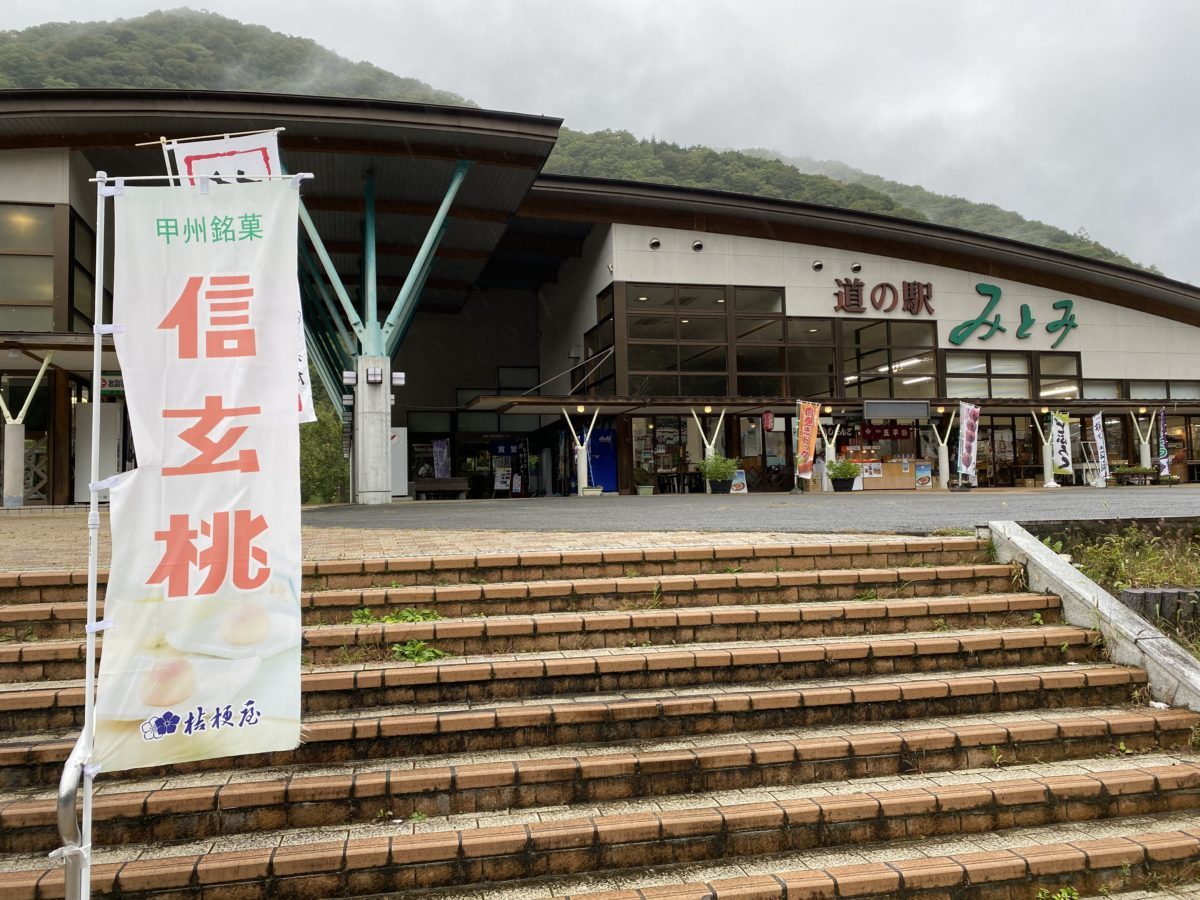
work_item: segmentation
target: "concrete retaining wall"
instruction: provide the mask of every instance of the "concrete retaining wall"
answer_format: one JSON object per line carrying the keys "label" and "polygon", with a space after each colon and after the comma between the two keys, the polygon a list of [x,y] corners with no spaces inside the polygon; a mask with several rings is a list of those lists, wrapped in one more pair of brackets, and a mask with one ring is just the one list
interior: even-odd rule
{"label": "concrete retaining wall", "polygon": [[1056,594],[1062,598],[1064,616],[1071,625],[1098,629],[1104,636],[1111,659],[1118,664],[1143,667],[1149,673],[1151,697],[1161,702],[1200,711],[1200,662],[1171,639],[1089,579],[1068,562],[1015,522],[999,520],[988,525],[998,561],[1015,562],[1025,566],[1030,590]]}

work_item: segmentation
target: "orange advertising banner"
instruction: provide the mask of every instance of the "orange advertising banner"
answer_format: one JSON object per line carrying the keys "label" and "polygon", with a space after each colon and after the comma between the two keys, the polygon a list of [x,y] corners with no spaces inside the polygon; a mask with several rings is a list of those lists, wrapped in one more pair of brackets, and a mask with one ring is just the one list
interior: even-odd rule
{"label": "orange advertising banner", "polygon": [[802,401],[797,403],[797,441],[795,455],[797,475],[802,478],[812,479],[817,438],[820,404]]}

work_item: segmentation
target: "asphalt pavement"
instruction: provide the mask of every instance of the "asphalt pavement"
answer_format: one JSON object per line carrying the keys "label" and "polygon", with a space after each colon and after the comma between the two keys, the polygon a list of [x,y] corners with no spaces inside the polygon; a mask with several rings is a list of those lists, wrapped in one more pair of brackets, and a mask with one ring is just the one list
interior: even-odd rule
{"label": "asphalt pavement", "polygon": [[873,532],[925,533],[944,528],[969,528],[992,520],[1041,521],[1049,520],[1178,517],[1200,515],[1200,485],[1104,488],[1000,489],[963,492],[880,492],[728,495],[674,494],[648,497],[610,495],[594,498],[563,497],[483,500],[399,501],[380,506],[341,505],[305,509],[303,523],[310,528],[490,530],[599,532],[706,531]]}

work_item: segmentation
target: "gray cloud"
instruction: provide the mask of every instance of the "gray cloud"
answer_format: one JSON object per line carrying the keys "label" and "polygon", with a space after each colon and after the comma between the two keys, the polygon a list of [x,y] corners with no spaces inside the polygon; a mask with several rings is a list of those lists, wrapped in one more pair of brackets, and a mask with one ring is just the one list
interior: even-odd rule
{"label": "gray cloud", "polygon": [[[894,179],[1002,206],[1070,230],[1085,226],[1095,238],[1176,278],[1200,283],[1200,261],[1192,248],[1200,234],[1200,174],[1195,158],[1200,129],[1193,112],[1200,76],[1191,45],[1200,25],[1200,6],[1183,0],[1058,0],[842,0],[836,3],[793,0],[568,0],[359,0],[347,3],[205,0],[209,10],[315,40],[348,57],[362,59],[468,97],[486,107],[561,116],[576,130],[623,129],[684,144],[772,148],[786,154],[830,158]],[[2,27],[19,28],[41,21],[138,16],[155,7],[141,0],[52,2],[4,12]]]}

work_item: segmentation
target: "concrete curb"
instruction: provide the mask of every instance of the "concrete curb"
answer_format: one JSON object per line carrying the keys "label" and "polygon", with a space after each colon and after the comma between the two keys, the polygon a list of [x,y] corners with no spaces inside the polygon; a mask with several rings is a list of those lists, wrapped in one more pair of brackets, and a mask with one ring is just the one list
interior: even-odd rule
{"label": "concrete curb", "polygon": [[1200,662],[1157,628],[1121,603],[1014,521],[995,521],[988,524],[998,561],[1025,565],[1030,589],[1061,596],[1064,619],[1070,624],[1100,630],[1112,660],[1122,665],[1142,667],[1148,672],[1150,692],[1154,699],[1175,706],[1182,706],[1200,712]]}

